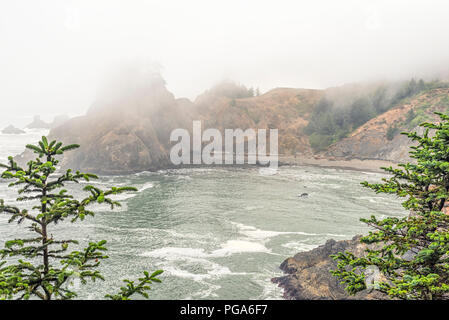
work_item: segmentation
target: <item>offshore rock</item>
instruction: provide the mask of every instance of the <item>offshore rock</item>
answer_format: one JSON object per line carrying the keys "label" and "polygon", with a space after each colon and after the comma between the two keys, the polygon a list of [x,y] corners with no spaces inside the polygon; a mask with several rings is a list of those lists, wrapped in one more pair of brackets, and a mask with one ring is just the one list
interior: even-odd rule
{"label": "offshore rock", "polygon": [[15,127],[11,125],[9,125],[1,131],[3,135],[4,134],[22,134],[26,133],[25,131]]}

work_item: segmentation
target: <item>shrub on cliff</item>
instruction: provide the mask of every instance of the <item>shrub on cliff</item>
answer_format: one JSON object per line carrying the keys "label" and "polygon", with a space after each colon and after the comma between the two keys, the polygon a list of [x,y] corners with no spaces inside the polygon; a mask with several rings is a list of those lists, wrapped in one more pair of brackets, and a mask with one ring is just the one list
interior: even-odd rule
{"label": "shrub on cliff", "polygon": [[386,133],[386,137],[388,141],[389,141],[393,140],[395,136],[399,133],[399,129],[396,125],[392,125],[390,126],[389,126]]}
{"label": "shrub on cliff", "polygon": [[[402,83],[398,89],[394,85],[386,86],[382,85],[372,90],[363,93],[359,96],[352,92],[343,101],[339,103],[334,99],[326,97],[322,98],[317,104],[310,116],[309,122],[304,131],[309,137],[314,133],[323,136],[323,141],[317,145],[316,141],[316,137],[310,141],[312,148],[316,151],[322,151],[331,144],[341,140],[356,129],[375,117],[389,110],[406,99],[424,91],[437,88],[446,88],[449,84],[437,81],[433,82],[425,82],[422,80],[417,81],[413,79]],[[390,91],[396,92],[394,94]]]}
{"label": "shrub on cliff", "polygon": [[419,135],[415,132],[404,134],[417,143],[410,152],[416,163],[399,164],[399,168],[382,168],[392,176],[383,179],[383,183],[371,184],[364,182],[362,184],[378,193],[387,193],[406,198],[402,206],[411,213],[407,217],[379,219],[373,216],[369,219],[360,219],[374,229],[369,234],[361,239],[363,243],[379,245],[366,250],[364,256],[357,256],[349,252],[339,253],[333,257],[338,263],[337,269],[330,271],[344,283],[350,295],[366,289],[365,271],[377,267],[381,275],[374,285],[375,289],[393,298],[406,299],[449,299],[449,216],[444,211],[449,199],[449,116],[437,112],[441,119],[438,124],[424,123],[420,125],[426,129],[423,135]]}
{"label": "shrub on cliff", "polygon": [[[109,196],[137,190],[131,187],[112,187],[108,190],[102,190],[92,185],[84,186],[83,191],[87,194],[85,198],[78,200],[64,188],[67,183],[78,183],[82,180],[89,181],[98,177],[90,173],[73,172],[69,169],[59,175],[56,168],[59,162],[56,158],[65,152],[78,148],[78,145],[63,146],[60,142],[53,141],[49,143],[45,136],[38,144],[25,146],[38,154],[37,158],[29,162],[26,168],[20,168],[11,156],[8,164],[0,164],[5,169],[0,178],[13,180],[8,186],[19,189],[17,201],[34,201],[34,206],[29,210],[7,205],[0,199],[0,212],[10,215],[9,223],[16,222],[21,225],[25,225],[34,236],[13,239],[6,242],[5,247],[0,254],[5,261],[0,261],[0,299],[25,299],[36,297],[45,300],[74,298],[78,294],[71,290],[70,283],[75,278],[79,278],[83,285],[88,281],[105,280],[98,269],[101,260],[106,259],[106,241],[90,242],[86,248],[68,251],[70,246],[78,245],[78,241],[73,239],[57,239],[51,232],[50,227],[68,220],[73,223],[95,215],[88,207],[96,203],[110,204],[111,208],[121,205]],[[106,298],[117,300],[128,300],[133,293],[148,297],[149,283],[161,281],[156,277],[163,272],[159,270],[150,275],[146,270],[143,277],[136,282],[124,279],[126,285],[116,294],[108,294]]]}

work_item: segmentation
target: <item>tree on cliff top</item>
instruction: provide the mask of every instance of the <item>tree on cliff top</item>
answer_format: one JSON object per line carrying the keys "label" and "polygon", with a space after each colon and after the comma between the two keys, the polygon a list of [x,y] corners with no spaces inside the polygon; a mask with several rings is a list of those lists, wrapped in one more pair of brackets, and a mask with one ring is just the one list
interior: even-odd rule
{"label": "tree on cliff top", "polygon": [[398,168],[382,168],[392,176],[383,179],[383,183],[371,184],[364,182],[362,184],[378,193],[394,194],[407,199],[401,204],[411,213],[405,218],[388,218],[380,220],[373,216],[369,219],[360,219],[374,230],[360,240],[364,244],[377,244],[366,250],[364,255],[359,257],[349,252],[339,253],[333,257],[338,263],[337,269],[330,271],[344,283],[349,294],[366,289],[365,272],[371,266],[377,267],[381,275],[374,284],[374,289],[384,293],[391,298],[428,300],[433,299],[449,299],[449,218],[445,209],[449,199],[449,116],[437,112],[441,120],[438,124],[424,123],[420,125],[426,129],[423,135],[419,135],[415,132],[404,134],[417,143],[410,152],[412,158],[416,159],[416,163],[399,164]]}
{"label": "tree on cliff top", "polygon": [[[70,282],[77,277],[83,285],[88,281],[105,280],[98,270],[101,260],[108,258],[105,254],[107,241],[90,242],[86,248],[69,252],[68,247],[79,243],[72,239],[66,240],[54,238],[50,231],[50,227],[67,220],[73,223],[95,214],[87,208],[96,203],[104,203],[110,205],[112,209],[121,204],[112,200],[109,196],[137,190],[131,187],[112,187],[108,190],[102,190],[92,185],[87,185],[82,189],[88,195],[79,201],[63,187],[69,183],[78,183],[82,180],[98,179],[96,175],[68,170],[62,174],[55,172],[59,161],[55,158],[65,152],[78,148],[78,145],[63,146],[60,142],[53,141],[49,143],[45,136],[38,144],[25,146],[39,155],[36,159],[27,163],[27,168],[22,168],[9,156],[9,164],[0,164],[5,169],[0,178],[13,180],[8,187],[18,187],[19,201],[32,201],[35,205],[29,210],[7,205],[0,199],[0,212],[10,215],[9,223],[16,222],[21,225],[25,225],[34,236],[6,241],[4,249],[0,250],[0,254],[4,261],[0,261],[0,299],[25,299],[36,297],[44,300],[73,298],[78,295],[70,289]],[[126,300],[136,293],[148,298],[149,283],[161,281],[156,277],[163,272],[159,270],[150,275],[146,270],[143,277],[138,279],[138,283],[128,280],[123,281],[127,284],[116,294],[108,294],[106,298],[117,300]]]}

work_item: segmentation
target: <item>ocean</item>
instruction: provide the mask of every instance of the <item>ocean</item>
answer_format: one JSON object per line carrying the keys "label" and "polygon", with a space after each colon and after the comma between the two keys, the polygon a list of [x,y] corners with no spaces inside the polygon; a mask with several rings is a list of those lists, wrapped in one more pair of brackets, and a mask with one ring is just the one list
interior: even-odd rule
{"label": "ocean", "polygon": [[[80,239],[82,244],[95,240],[107,240],[109,259],[103,262],[100,268],[107,281],[82,285],[75,279],[73,287],[79,294],[78,299],[102,299],[106,293],[115,293],[122,284],[119,279],[139,277],[143,270],[163,269],[162,283],[153,285],[150,294],[151,299],[282,299],[283,291],[269,280],[282,274],[279,268],[282,261],[298,252],[312,249],[332,238],[337,240],[350,239],[356,234],[365,233],[369,230],[359,219],[373,214],[379,217],[406,215],[398,198],[388,195],[378,195],[360,185],[361,181],[377,182],[385,175],[377,173],[307,166],[282,166],[276,172],[266,168],[206,168],[167,170],[119,176],[103,176],[94,184],[104,188],[115,185],[137,187],[138,192],[117,196],[123,207],[113,211],[102,205],[95,205],[96,216],[75,224],[67,222],[50,229],[50,233],[57,237]],[[36,142],[45,131],[28,131],[23,135],[0,135],[0,162],[4,162],[7,156],[20,153],[27,143]],[[7,223],[8,216],[0,215],[0,242],[31,233],[22,226]],[[13,205],[17,196],[14,188],[8,188],[8,182],[3,179],[0,183],[0,198]],[[82,197],[81,188],[87,184],[73,185],[75,196]],[[21,207],[31,207],[32,203],[20,203]],[[304,192],[307,196],[299,197]]]}

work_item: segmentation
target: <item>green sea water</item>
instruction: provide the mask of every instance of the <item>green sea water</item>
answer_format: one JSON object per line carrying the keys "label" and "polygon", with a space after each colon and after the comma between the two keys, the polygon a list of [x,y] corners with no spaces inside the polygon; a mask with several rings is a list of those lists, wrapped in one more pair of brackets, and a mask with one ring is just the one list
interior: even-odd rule
{"label": "green sea water", "polygon": [[[93,240],[107,239],[109,259],[100,267],[107,281],[82,286],[75,278],[73,285],[83,299],[100,299],[107,293],[114,292],[121,285],[120,279],[137,277],[144,270],[164,269],[163,284],[155,284],[150,294],[152,299],[281,299],[284,292],[269,280],[282,274],[278,267],[284,259],[300,251],[309,250],[332,238],[337,240],[346,239],[369,230],[359,219],[374,214],[378,216],[396,216],[405,214],[398,199],[392,196],[378,195],[360,185],[361,180],[379,181],[383,175],[376,173],[317,167],[281,167],[276,171],[264,168],[214,168],[186,169],[139,173],[134,175],[102,177],[96,184],[101,187],[116,185],[130,185],[139,188],[138,192],[117,196],[123,205],[122,209],[111,211],[105,206],[96,205],[97,216],[75,224],[65,223],[50,231],[56,237],[81,239],[83,244]],[[3,214],[0,218],[0,242],[17,237],[24,228],[6,222],[8,217]],[[16,149],[34,136],[24,136],[9,145],[0,136],[1,150],[0,157]],[[13,205],[16,193],[3,180],[0,184],[0,197]],[[75,195],[81,196],[81,186],[76,186]],[[308,193],[307,197],[297,197],[303,193]]]}

